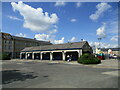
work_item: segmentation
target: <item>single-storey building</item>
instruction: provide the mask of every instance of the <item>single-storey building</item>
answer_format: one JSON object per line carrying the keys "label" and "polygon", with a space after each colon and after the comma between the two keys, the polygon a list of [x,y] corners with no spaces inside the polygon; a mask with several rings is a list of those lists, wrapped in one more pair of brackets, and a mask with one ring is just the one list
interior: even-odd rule
{"label": "single-storey building", "polygon": [[67,60],[70,56],[72,60],[77,60],[79,56],[80,57],[83,53],[92,53],[93,51],[91,47],[90,46],[87,41],[82,41],[80,42],[74,42],[70,43],[69,41],[69,43],[59,44],[47,45],[41,46],[31,47],[27,47],[21,51],[20,56],[21,59],[32,59],[47,60]]}

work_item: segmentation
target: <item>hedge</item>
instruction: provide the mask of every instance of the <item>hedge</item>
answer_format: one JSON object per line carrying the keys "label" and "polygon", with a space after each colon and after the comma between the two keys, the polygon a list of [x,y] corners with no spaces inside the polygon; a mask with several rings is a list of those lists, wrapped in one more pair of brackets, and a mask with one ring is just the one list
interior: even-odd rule
{"label": "hedge", "polygon": [[97,64],[101,63],[101,60],[93,55],[91,54],[85,53],[87,54],[83,54],[82,56],[78,58],[77,62],[83,64]]}
{"label": "hedge", "polygon": [[10,58],[9,54],[5,53],[0,53],[0,60],[10,60]]}

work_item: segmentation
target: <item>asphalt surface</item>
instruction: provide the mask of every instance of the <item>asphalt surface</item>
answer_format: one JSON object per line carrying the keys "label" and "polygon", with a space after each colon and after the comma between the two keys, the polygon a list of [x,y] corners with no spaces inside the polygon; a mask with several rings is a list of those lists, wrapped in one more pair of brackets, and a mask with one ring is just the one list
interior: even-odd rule
{"label": "asphalt surface", "polygon": [[[118,70],[120,69],[112,68],[101,68],[94,65],[94,67],[84,65],[74,64],[64,63],[48,62],[44,62],[30,61],[32,60],[28,61],[10,60],[12,61],[3,61],[2,64],[2,82],[3,88],[118,88]],[[102,66],[100,65],[99,65],[97,66]]]}

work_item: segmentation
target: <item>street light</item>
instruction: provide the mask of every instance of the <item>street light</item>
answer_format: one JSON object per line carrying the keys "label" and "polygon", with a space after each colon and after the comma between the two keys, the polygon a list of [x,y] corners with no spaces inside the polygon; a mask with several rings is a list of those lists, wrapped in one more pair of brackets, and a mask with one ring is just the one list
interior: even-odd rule
{"label": "street light", "polygon": [[99,44],[99,49],[100,47],[100,40],[103,38],[98,38]]}

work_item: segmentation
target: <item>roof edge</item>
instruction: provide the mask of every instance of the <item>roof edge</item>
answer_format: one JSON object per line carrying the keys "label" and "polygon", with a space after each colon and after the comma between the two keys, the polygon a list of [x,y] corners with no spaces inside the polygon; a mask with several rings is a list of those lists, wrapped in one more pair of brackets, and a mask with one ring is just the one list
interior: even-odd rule
{"label": "roof edge", "polygon": [[65,49],[54,49],[42,50],[37,50],[25,51],[20,51],[23,52],[28,52],[41,51],[49,51],[62,50],[68,50],[79,49],[83,49],[81,48],[68,48],[70,49],[67,48]]}

